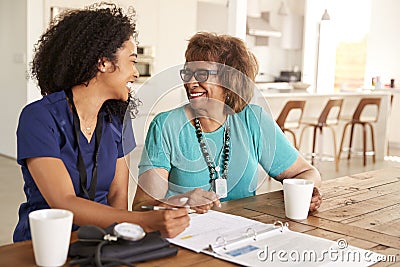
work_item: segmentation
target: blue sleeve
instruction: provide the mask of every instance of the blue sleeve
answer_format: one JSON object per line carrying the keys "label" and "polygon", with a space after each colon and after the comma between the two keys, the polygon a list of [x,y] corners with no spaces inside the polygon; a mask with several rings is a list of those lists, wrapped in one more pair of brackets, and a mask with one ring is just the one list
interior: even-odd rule
{"label": "blue sleeve", "polygon": [[29,105],[23,109],[20,116],[17,131],[17,160],[20,165],[25,165],[25,159],[39,157],[49,157],[60,158],[59,131],[51,114],[46,108],[36,105]]}
{"label": "blue sleeve", "polygon": [[123,136],[122,137],[122,148],[120,145],[118,148],[118,156],[119,158],[128,154],[136,147],[136,143],[133,130],[131,117],[126,115],[124,119],[122,131]]}
{"label": "blue sleeve", "polygon": [[298,152],[296,148],[292,145],[276,123],[272,116],[261,109],[259,120],[260,124],[261,133],[259,145],[262,145],[259,149],[261,152],[260,163],[264,169],[271,177],[275,177],[287,169],[297,160],[298,156]]}
{"label": "blue sleeve", "polygon": [[141,156],[141,160],[139,164],[139,175],[140,175],[148,170],[156,168],[161,168],[165,169],[169,172],[171,168],[170,159],[170,151],[169,147],[165,141],[163,137],[162,128],[160,120],[161,116],[156,116],[151,123],[148,130],[143,151]]}

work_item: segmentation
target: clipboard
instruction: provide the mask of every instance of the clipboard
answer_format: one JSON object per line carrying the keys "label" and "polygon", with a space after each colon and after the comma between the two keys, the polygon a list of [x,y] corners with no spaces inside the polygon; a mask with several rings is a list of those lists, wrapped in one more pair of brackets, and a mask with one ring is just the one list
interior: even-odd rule
{"label": "clipboard", "polygon": [[191,214],[191,225],[182,233],[176,237],[168,240],[174,244],[200,253],[204,253],[217,258],[245,266],[305,266],[352,266],[369,266],[378,262],[383,255],[370,251],[348,245],[346,240],[342,239],[334,241],[293,231],[288,228],[289,224],[277,221],[273,224],[266,224],[239,216],[210,210],[207,214]]}

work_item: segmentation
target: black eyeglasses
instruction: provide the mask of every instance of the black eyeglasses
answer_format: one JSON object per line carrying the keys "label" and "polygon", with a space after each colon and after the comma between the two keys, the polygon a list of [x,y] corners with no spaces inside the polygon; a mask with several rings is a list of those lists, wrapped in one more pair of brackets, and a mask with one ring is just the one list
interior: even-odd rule
{"label": "black eyeglasses", "polygon": [[188,69],[181,69],[180,72],[181,79],[185,82],[189,82],[193,76],[197,82],[206,82],[208,79],[210,74],[211,75],[217,75],[218,73],[218,71],[216,70],[198,69],[195,71],[194,72]]}

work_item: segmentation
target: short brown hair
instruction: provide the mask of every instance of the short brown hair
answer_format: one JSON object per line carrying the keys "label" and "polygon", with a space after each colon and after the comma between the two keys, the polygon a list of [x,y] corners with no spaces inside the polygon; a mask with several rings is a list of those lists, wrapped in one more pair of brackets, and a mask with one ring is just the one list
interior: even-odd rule
{"label": "short brown hair", "polygon": [[255,77],[258,71],[258,63],[253,53],[249,50],[244,42],[240,39],[229,35],[204,32],[199,32],[190,38],[188,46],[185,53],[186,62],[197,61],[207,61],[216,62],[231,67],[241,72],[221,71],[222,75],[219,77],[223,86],[226,90],[226,98],[225,103],[236,113],[241,111],[250,101],[254,94],[254,83]]}

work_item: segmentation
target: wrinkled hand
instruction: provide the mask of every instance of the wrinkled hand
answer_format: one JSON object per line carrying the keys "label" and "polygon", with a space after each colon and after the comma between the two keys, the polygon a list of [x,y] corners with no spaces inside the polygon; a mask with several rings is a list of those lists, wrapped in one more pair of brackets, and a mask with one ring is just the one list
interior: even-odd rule
{"label": "wrinkled hand", "polygon": [[220,208],[221,204],[215,192],[210,191],[206,191],[197,187],[196,189],[190,191],[183,194],[178,195],[168,198],[165,204],[172,206],[185,207],[189,207],[198,213],[205,213],[209,210],[215,205]]}
{"label": "wrinkled hand", "polygon": [[316,211],[320,206],[322,202],[322,195],[319,191],[318,188],[314,187],[313,190],[312,197],[309,209],[309,211]]}
{"label": "wrinkled hand", "polygon": [[190,222],[190,218],[188,214],[188,208],[180,208],[177,210],[169,210],[151,211],[143,212],[142,215],[144,218],[143,227],[146,232],[159,231],[163,236],[168,238],[172,238],[176,236],[182,232],[189,226]]}

